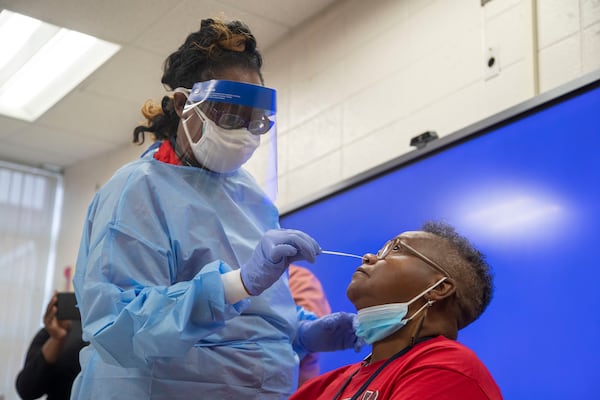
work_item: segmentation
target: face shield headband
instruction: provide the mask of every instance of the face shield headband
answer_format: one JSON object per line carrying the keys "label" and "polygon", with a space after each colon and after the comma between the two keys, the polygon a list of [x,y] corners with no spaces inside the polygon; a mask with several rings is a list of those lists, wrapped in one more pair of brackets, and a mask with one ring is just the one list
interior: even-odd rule
{"label": "face shield headband", "polygon": [[186,108],[198,107],[212,120],[219,126],[225,129],[234,129],[245,128],[254,134],[263,135],[275,127],[276,101],[276,91],[270,88],[241,82],[221,80],[211,80],[196,83],[189,92]]}

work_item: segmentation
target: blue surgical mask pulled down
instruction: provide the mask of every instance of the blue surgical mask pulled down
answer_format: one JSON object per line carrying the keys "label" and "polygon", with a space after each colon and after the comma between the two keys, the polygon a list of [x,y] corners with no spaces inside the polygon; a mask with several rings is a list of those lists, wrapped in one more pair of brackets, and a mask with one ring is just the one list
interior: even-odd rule
{"label": "blue surgical mask pulled down", "polygon": [[435,301],[430,300],[420,308],[411,316],[407,318],[408,308],[411,304],[432,290],[448,278],[444,277],[409,301],[402,303],[394,303],[378,305],[361,309],[357,311],[358,321],[358,326],[356,332],[357,336],[370,344],[389,336],[403,327],[412,319],[423,311],[427,307],[431,306]]}

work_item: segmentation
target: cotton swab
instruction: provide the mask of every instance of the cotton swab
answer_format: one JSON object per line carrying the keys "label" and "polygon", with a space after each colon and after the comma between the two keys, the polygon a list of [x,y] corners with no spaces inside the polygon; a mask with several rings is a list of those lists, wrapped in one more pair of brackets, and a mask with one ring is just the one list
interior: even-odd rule
{"label": "cotton swab", "polygon": [[333,251],[322,250],[321,253],[324,254],[334,255],[348,257],[357,258],[362,260],[364,256],[360,256],[348,253]]}

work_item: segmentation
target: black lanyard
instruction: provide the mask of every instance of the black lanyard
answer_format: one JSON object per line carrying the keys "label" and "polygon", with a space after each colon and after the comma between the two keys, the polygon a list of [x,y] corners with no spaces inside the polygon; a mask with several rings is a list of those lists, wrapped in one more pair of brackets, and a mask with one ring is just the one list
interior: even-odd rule
{"label": "black lanyard", "polygon": [[[359,389],[352,397],[351,400],[357,400],[360,395],[366,390],[368,386],[378,375],[384,368],[396,359],[407,353],[415,345],[430,339],[434,338],[436,336],[428,336],[417,339],[413,344],[406,347],[395,354],[386,360],[369,378]],[[363,367],[361,366],[355,371],[354,371],[350,377],[348,377],[340,389],[336,394],[332,400],[337,400],[341,395],[352,379],[360,370]]]}

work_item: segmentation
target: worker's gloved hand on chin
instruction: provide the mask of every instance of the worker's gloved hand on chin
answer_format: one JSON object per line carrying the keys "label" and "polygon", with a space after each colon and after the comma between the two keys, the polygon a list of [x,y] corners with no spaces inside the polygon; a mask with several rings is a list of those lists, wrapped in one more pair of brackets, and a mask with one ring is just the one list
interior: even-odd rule
{"label": "worker's gloved hand on chin", "polygon": [[294,343],[294,348],[301,352],[316,352],[333,351],[353,348],[357,353],[364,344],[364,341],[356,336],[357,318],[356,314],[344,312],[336,312],[322,317],[316,320],[301,321]]}
{"label": "worker's gloved hand on chin", "polygon": [[315,240],[305,233],[301,231],[289,229],[268,230],[261,239],[249,260],[240,267],[241,279],[248,293],[254,296],[258,295],[271,286],[282,274],[288,267],[290,263],[301,260],[305,260],[313,263],[317,255],[321,253],[321,248]]}

